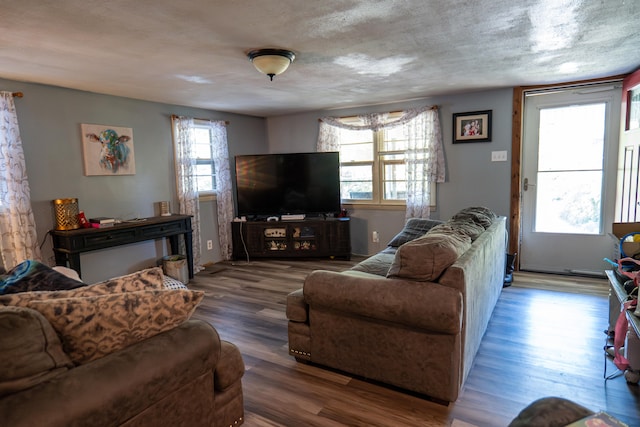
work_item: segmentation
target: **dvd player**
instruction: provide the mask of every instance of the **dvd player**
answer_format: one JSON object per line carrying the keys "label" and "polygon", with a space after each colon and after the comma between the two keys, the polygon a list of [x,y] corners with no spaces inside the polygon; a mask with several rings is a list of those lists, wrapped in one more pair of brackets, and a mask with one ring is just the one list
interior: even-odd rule
{"label": "dvd player", "polygon": [[304,220],[305,218],[305,214],[283,214],[280,219],[283,221],[290,220]]}

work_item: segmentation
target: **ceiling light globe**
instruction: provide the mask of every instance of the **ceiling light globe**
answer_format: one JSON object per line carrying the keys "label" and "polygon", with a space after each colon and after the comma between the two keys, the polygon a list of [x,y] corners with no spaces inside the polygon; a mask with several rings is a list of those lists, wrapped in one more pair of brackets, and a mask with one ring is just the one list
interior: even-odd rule
{"label": "ceiling light globe", "polygon": [[272,81],[273,77],[282,73],[288,68],[295,58],[295,54],[291,51],[279,49],[261,49],[250,51],[247,55],[257,70],[269,76]]}

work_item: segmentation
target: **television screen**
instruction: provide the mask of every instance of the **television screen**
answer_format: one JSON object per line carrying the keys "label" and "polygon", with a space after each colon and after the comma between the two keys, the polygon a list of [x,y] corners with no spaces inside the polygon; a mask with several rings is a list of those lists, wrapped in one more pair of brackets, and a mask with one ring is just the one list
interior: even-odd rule
{"label": "television screen", "polygon": [[339,152],[318,152],[316,153],[297,153],[254,155],[240,155],[235,157],[236,190],[238,209],[238,216],[257,217],[287,214],[300,214],[311,215],[337,213],[340,209]]}

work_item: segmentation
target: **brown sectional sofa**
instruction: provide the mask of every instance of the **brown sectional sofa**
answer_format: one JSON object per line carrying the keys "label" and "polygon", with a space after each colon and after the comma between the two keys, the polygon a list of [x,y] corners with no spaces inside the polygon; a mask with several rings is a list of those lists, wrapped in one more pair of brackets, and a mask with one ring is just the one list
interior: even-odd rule
{"label": "brown sectional sofa", "polygon": [[496,216],[486,208],[467,208],[445,223],[422,219],[410,219],[388,248],[345,272],[315,271],[306,278],[303,288],[290,294],[287,299],[289,351],[298,361],[315,363],[426,395],[444,401],[455,401],[468,374],[504,283],[506,240],[506,218]]}
{"label": "brown sectional sofa", "polygon": [[[195,304],[189,297],[199,298],[200,291],[168,290],[135,291],[135,287],[162,286],[162,277],[156,268],[98,284],[61,291],[17,292],[0,296],[0,425],[8,427],[128,426],[236,426],[242,424],[244,416],[241,378],[245,372],[241,354],[235,345],[221,340],[216,330],[208,323],[198,320],[180,320],[186,315],[178,313],[180,301],[188,303],[187,314]],[[121,336],[144,333],[151,325],[169,325],[162,331],[130,342],[120,341]],[[78,327],[68,327],[80,318],[81,328],[99,318],[86,337],[76,334]],[[106,303],[125,295],[131,297],[118,305],[127,309],[127,313],[118,313],[118,307],[106,307]],[[151,314],[144,313],[145,298],[132,299],[140,293],[159,304],[151,307]],[[100,300],[99,311],[83,317],[94,299]],[[164,304],[158,295],[178,297],[179,303]],[[49,317],[43,306],[55,306],[53,317]],[[84,304],[82,308],[70,305],[70,300]],[[110,325],[108,334],[99,335]],[[177,318],[174,327],[171,315]],[[104,353],[95,352],[98,346]]]}

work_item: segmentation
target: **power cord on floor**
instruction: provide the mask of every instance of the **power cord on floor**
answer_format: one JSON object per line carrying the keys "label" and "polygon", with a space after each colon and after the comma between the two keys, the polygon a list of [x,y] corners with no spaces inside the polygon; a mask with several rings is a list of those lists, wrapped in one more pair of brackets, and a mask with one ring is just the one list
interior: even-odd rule
{"label": "power cord on floor", "polygon": [[[239,226],[240,230],[240,239],[242,243],[244,251],[246,255],[246,265],[250,264],[250,258],[249,254],[244,237],[243,223],[246,221],[241,221]],[[232,263],[232,265],[236,265],[238,264]]]}

